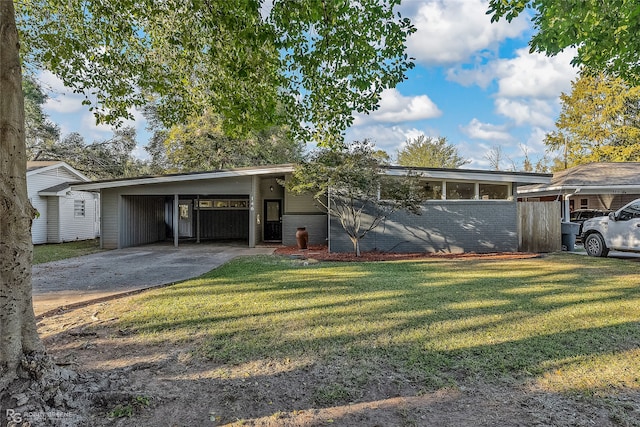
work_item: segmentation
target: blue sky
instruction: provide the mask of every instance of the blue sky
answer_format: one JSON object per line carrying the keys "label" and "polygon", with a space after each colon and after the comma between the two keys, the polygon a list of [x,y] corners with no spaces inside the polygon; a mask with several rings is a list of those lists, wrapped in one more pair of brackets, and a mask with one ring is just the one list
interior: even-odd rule
{"label": "blue sky", "polygon": [[[552,58],[529,53],[527,44],[532,30],[526,15],[511,23],[502,22],[491,24],[486,2],[482,0],[404,0],[400,12],[412,20],[417,29],[408,42],[408,54],[415,59],[416,67],[408,73],[408,80],[393,89],[384,92],[380,108],[368,116],[356,116],[354,125],[345,133],[348,140],[369,138],[393,157],[407,139],[420,135],[445,137],[458,148],[460,154],[472,162],[466,168],[487,169],[489,164],[485,157],[490,148],[499,145],[507,158],[501,166],[505,169],[522,164],[524,147],[534,161],[544,154],[543,136],[554,127],[560,108],[559,97],[562,92],[569,92],[571,81],[577,77],[577,70],[569,64],[574,52],[568,51]],[[44,109],[61,128],[63,134],[78,132],[88,141],[111,137],[111,128],[96,125],[91,114],[81,103],[82,97],[69,93],[54,76],[46,73],[40,77],[53,92]],[[136,155],[145,158],[144,146],[149,138],[144,119],[138,111],[132,111],[136,119],[129,123],[137,128],[139,145]]]}

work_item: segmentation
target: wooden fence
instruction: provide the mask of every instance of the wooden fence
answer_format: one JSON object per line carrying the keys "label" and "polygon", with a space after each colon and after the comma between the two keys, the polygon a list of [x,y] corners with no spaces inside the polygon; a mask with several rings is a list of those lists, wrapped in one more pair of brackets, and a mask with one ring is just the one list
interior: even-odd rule
{"label": "wooden fence", "polygon": [[518,221],[519,251],[526,252],[553,252],[561,250],[561,202],[518,202]]}

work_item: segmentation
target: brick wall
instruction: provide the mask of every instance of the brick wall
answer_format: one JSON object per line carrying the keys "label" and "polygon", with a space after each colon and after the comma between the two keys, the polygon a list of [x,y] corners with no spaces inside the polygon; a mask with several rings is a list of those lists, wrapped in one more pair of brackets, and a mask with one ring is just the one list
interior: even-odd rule
{"label": "brick wall", "polygon": [[297,244],[295,236],[297,227],[305,227],[309,234],[309,245],[323,245],[327,243],[327,214],[302,214],[300,215],[284,215],[282,225],[283,223],[283,245],[288,246],[294,246]]}
{"label": "brick wall", "polygon": [[[377,250],[391,252],[415,252],[448,253],[476,252],[481,253],[500,251],[518,251],[517,222],[517,207],[515,201],[485,201],[479,200],[461,201],[457,200],[423,204],[421,216],[403,212],[397,212],[368,234],[361,241],[361,251]],[[338,221],[332,217],[330,233],[330,251],[335,252],[348,252],[353,250],[352,243]]]}

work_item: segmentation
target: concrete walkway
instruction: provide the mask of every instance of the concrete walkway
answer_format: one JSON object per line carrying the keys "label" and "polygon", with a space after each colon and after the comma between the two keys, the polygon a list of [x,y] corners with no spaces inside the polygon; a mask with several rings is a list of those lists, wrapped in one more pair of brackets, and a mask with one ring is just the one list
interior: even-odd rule
{"label": "concrete walkway", "polygon": [[34,309],[37,316],[61,307],[75,306],[88,301],[110,297],[156,286],[165,285],[199,276],[239,256],[273,253],[274,249],[269,247],[251,248],[244,246],[204,244],[182,244],[177,248],[168,244],[156,244],[108,251],[33,266],[32,278]]}

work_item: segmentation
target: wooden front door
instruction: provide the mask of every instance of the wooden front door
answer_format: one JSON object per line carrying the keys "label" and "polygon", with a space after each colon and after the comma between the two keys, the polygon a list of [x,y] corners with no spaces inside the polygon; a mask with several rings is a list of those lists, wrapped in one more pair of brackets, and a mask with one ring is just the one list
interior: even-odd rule
{"label": "wooden front door", "polygon": [[264,200],[264,242],[282,242],[282,200]]}

